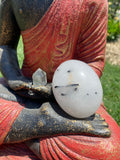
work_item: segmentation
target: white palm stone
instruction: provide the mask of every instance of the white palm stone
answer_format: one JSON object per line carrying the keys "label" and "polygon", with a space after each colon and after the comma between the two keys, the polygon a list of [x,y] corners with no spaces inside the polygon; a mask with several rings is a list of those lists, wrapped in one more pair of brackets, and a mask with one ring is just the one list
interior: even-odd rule
{"label": "white palm stone", "polygon": [[86,118],[92,115],[96,112],[100,105],[102,101],[103,95],[103,91],[101,83],[98,76],[97,75],[93,69],[87,64],[83,62],[76,60],[69,60],[64,62],[63,62],[56,70],[53,77],[52,85],[53,93],[57,102],[62,109],[67,113],[72,116],[76,118]]}

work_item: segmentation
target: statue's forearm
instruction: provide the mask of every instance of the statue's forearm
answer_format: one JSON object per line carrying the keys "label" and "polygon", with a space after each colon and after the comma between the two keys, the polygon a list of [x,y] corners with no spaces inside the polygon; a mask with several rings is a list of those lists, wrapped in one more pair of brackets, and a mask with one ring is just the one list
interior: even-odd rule
{"label": "statue's forearm", "polygon": [[0,46],[0,69],[3,75],[7,81],[12,80],[16,80],[22,76],[21,70],[20,70],[17,58],[17,54],[16,51],[8,46]]}
{"label": "statue's forearm", "polygon": [[28,90],[31,85],[31,80],[29,80],[25,77],[23,75],[20,69],[18,61],[17,56],[16,50],[11,48],[10,46],[0,46],[0,70],[2,73],[10,88],[14,90],[18,90],[26,87]]}
{"label": "statue's forearm", "polygon": [[73,133],[86,134],[104,137],[109,137],[110,135],[110,131],[107,124],[104,120],[104,119],[97,115],[87,118],[89,119],[81,120],[75,120],[74,118],[70,117],[61,110],[57,104],[53,103],[45,103],[38,109],[23,109],[13,124],[4,142],[5,143],[11,143],[22,142],[31,139],[48,136],[60,134],[69,134]]}
{"label": "statue's forearm", "polygon": [[44,120],[43,122],[41,115],[40,117],[39,109],[23,109],[13,124],[4,141],[4,143],[16,143],[25,141],[33,138],[40,137],[41,134],[40,129],[42,132],[42,128],[44,124]]}

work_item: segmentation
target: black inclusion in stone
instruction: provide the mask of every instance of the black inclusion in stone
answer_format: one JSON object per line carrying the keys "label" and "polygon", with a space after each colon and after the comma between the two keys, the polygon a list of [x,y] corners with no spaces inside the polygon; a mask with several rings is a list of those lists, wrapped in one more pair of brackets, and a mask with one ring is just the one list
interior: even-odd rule
{"label": "black inclusion in stone", "polygon": [[54,88],[59,88],[59,86],[55,86]]}
{"label": "black inclusion in stone", "polygon": [[78,88],[74,88],[74,91],[77,91]]}
{"label": "black inclusion in stone", "polygon": [[69,73],[72,71],[70,70],[66,71]]}
{"label": "black inclusion in stone", "polygon": [[88,96],[89,96],[89,93],[85,94]]}
{"label": "black inclusion in stone", "polygon": [[94,93],[97,94],[97,92]]}
{"label": "black inclusion in stone", "polygon": [[61,93],[61,96],[66,96],[68,94]]}

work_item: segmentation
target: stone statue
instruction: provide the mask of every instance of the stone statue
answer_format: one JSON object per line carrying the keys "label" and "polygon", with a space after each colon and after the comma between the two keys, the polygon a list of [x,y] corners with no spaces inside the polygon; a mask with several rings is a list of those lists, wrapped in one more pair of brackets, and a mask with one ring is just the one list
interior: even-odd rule
{"label": "stone statue", "polygon": [[[107,112],[103,104],[98,109],[97,113],[85,119],[75,119],[62,111],[56,102],[52,93],[51,84],[53,74],[57,67],[63,62],[70,59],[78,59],[90,65],[100,78],[104,67],[105,59],[106,31],[107,31],[107,0],[47,0],[1,0],[0,7],[0,69],[4,78],[1,78],[0,91],[0,158],[7,159],[37,160],[40,159],[65,159],[63,160],[72,159],[109,159],[114,160],[120,157],[120,128]],[[39,68],[40,68],[47,73],[47,84],[36,87],[32,81],[32,74]],[[16,50],[20,35],[22,35],[24,47],[24,60],[22,69],[19,68]]]}

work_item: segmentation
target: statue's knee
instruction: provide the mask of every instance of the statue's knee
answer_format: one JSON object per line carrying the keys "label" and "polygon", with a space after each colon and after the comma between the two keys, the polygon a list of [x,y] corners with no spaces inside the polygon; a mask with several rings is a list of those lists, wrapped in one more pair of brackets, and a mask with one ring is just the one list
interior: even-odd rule
{"label": "statue's knee", "polygon": [[107,143],[105,145],[104,143],[102,147],[101,145],[101,147],[103,151],[104,157],[107,157],[108,159],[112,157],[112,159],[116,159],[117,156],[120,156],[120,151],[119,153],[120,149],[120,144],[117,144],[119,143],[115,140],[111,141],[108,140],[110,139],[107,139]]}

